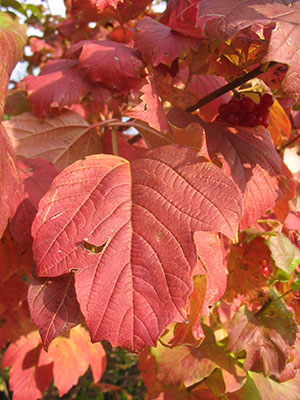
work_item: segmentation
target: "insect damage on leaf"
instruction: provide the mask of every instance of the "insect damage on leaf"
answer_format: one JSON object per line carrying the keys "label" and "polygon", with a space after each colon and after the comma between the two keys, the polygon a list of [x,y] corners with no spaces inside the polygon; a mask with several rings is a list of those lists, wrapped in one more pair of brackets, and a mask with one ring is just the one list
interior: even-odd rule
{"label": "insect damage on leaf", "polygon": [[94,254],[103,253],[105,249],[109,243],[111,238],[109,237],[108,237],[105,242],[100,245],[98,245],[92,244],[87,241],[87,238],[84,239],[81,245],[84,251],[88,251],[88,254]]}

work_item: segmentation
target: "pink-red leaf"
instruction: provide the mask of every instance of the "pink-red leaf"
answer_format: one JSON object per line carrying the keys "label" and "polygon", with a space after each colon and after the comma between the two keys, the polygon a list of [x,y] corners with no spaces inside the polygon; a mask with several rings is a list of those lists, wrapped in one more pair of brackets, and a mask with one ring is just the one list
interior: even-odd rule
{"label": "pink-red leaf", "polygon": [[141,103],[137,106],[130,110],[125,113],[125,115],[136,118],[148,123],[152,127],[157,130],[161,132],[168,132],[168,125],[166,116],[161,102],[159,99],[156,89],[155,82],[150,76],[146,85],[141,88],[141,92],[144,94],[141,97]]}
{"label": "pink-red leaf", "polygon": [[39,202],[41,198],[47,191],[52,181],[57,174],[57,170],[47,161],[43,159],[28,159],[20,157],[22,158],[16,160],[19,177],[24,192],[20,193],[20,202],[14,215],[10,222],[9,227],[14,238],[17,242],[22,243],[26,246],[31,242],[31,226],[35,215],[37,211]]}
{"label": "pink-red leaf", "polygon": [[79,67],[86,70],[88,75],[93,82],[101,82],[111,89],[116,89],[121,92],[126,92],[133,88],[139,88],[141,85],[141,79],[144,75],[143,64],[136,49],[131,48],[124,44],[111,41],[99,41],[92,40],[88,41],[83,41],[76,44],[69,49],[70,54],[78,49],[82,48],[79,58]]}
{"label": "pink-red leaf", "polygon": [[246,349],[247,354],[244,366],[245,370],[252,370],[262,372],[266,375],[273,375],[278,377],[285,367],[290,353],[291,347],[295,341],[297,329],[291,313],[286,308],[283,302],[276,302],[269,305],[266,309],[256,316],[251,312],[247,310],[244,306],[239,309],[230,323],[228,330],[229,337],[228,348],[229,352],[239,352]]}
{"label": "pink-red leaf", "polygon": [[274,24],[274,28],[271,34],[270,42],[265,60],[268,61],[276,61],[290,66],[284,82],[284,87],[287,93],[299,100],[300,92],[300,82],[299,73],[300,57],[299,53],[300,17],[300,4],[298,1],[284,0],[272,1],[274,0],[245,0],[241,2],[234,0],[218,0],[216,1],[204,0],[197,4],[198,12],[196,25],[206,30],[208,38],[224,40],[232,36],[241,30],[255,24],[261,24],[265,25]]}
{"label": "pink-red leaf", "polygon": [[13,392],[13,400],[32,400],[41,399],[46,389],[48,388],[53,377],[52,368],[52,357],[43,351],[42,346],[38,332],[34,331],[27,336],[23,336],[17,341],[11,344],[5,352],[3,359],[3,366],[10,366],[10,388]]}
{"label": "pink-red leaf", "polygon": [[241,201],[235,184],[211,163],[201,161],[191,149],[177,146],[164,146],[145,153],[130,164],[119,157],[102,155],[92,156],[69,167],[56,177],[49,191],[40,202],[40,210],[33,224],[34,250],[38,276],[57,276],[73,271],[79,271],[75,275],[75,286],[78,301],[94,341],[108,339],[114,345],[120,345],[136,350],[147,344],[154,344],[169,322],[185,320],[185,305],[192,289],[191,275],[196,263],[196,253],[191,233],[198,230],[217,230],[233,238],[240,216]]}
{"label": "pink-red leaf", "polygon": [[39,116],[43,117],[50,113],[52,109],[61,109],[65,106],[69,106],[80,101],[82,97],[86,95],[90,91],[92,87],[85,74],[82,73],[78,68],[78,60],[70,60],[60,59],[58,60],[51,60],[46,63],[39,76],[28,76],[24,79],[31,107]]}
{"label": "pink-red leaf", "polygon": [[68,165],[81,158],[87,155],[101,152],[101,142],[99,137],[94,130],[89,129],[89,124],[78,114],[68,110],[64,110],[58,116],[41,119],[32,113],[24,113],[5,122],[4,124],[15,151],[17,155],[29,158],[43,158],[51,162],[57,169],[62,170]]}
{"label": "pink-red leaf", "polygon": [[148,62],[155,66],[161,63],[170,66],[175,59],[185,55],[191,48],[196,49],[199,45],[199,40],[197,39],[185,36],[177,32],[173,31],[169,27],[158,22],[149,17],[145,17],[139,21],[137,25],[137,32],[135,36],[135,41],[137,48],[141,51]]}
{"label": "pink-red leaf", "polygon": [[7,225],[9,219],[14,213],[16,207],[19,201],[17,194],[21,192],[21,188],[16,176],[12,171],[16,170],[15,160],[15,156],[13,150],[6,133],[5,129],[1,123],[0,126],[0,188],[1,186],[0,195],[0,237],[1,237]]}
{"label": "pink-red leaf", "polygon": [[10,75],[14,67],[23,54],[23,48],[25,44],[26,39],[25,30],[22,26],[13,21],[8,14],[1,13],[0,16],[0,121],[2,120],[5,103],[7,92],[7,88],[9,80]]}
{"label": "pink-red leaf", "polygon": [[54,338],[75,326],[79,324],[81,320],[81,315],[75,292],[74,283],[74,278],[73,274],[69,274],[54,279],[44,278],[34,278],[31,283],[28,293],[28,300],[30,312],[34,323],[38,326],[43,341],[43,345],[47,348],[50,343]]}
{"label": "pink-red leaf", "polygon": [[61,396],[68,392],[78,381],[79,377],[85,373],[90,365],[91,365],[95,381],[98,381],[101,377],[106,367],[105,351],[100,343],[91,344],[88,332],[82,326],[77,326],[70,331],[69,337],[58,337],[49,345],[49,356],[51,356],[53,360],[53,373],[54,383],[57,387],[59,392],[59,396]]}
{"label": "pink-red leaf", "polygon": [[267,130],[261,127],[255,128],[257,129],[240,127],[236,128],[226,126],[217,122],[212,124],[203,125],[206,129],[206,138],[208,151],[211,157],[217,160],[216,162],[220,163],[224,172],[233,179],[240,189],[243,196],[243,218],[240,225],[240,229],[243,230],[253,224],[281,198],[283,193],[283,187],[280,175],[282,172],[280,159],[274,147],[269,134]]}

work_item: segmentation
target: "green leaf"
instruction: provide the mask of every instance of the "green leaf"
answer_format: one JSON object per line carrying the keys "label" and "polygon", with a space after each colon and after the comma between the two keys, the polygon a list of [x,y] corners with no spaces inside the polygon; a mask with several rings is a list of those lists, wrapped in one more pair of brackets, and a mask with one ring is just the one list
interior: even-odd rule
{"label": "green leaf", "polygon": [[[300,254],[299,250],[295,247],[285,235],[281,233],[277,233],[266,240],[266,244],[269,248],[271,252],[272,259],[273,259],[276,266],[289,275],[293,272],[296,267],[300,264]],[[283,279],[286,280],[286,277]],[[282,274],[278,276],[282,276]]]}

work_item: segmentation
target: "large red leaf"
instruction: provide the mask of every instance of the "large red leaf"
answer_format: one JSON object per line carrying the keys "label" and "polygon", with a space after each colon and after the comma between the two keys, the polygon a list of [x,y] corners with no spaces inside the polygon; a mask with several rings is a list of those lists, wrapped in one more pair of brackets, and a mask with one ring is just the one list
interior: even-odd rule
{"label": "large red leaf", "polygon": [[87,155],[101,152],[101,142],[99,137],[94,130],[89,129],[89,124],[78,114],[68,110],[63,110],[58,116],[41,119],[32,113],[24,113],[5,122],[4,124],[15,151],[17,155],[29,158],[43,158],[51,162],[54,166],[60,170],[64,169],[68,165],[81,158]]}
{"label": "large red leaf", "polygon": [[7,134],[2,124],[0,124],[0,188],[1,186],[0,195],[0,237],[1,237],[7,225],[9,219],[14,213],[16,207],[18,203],[19,198],[18,194],[21,192],[21,188],[16,176],[12,171],[16,171],[15,156],[11,144],[8,139]]}
{"label": "large red leaf", "polygon": [[103,155],[92,156],[69,167],[56,177],[50,190],[40,202],[40,209],[33,224],[34,252],[39,276],[56,276],[75,271],[75,286],[78,301],[94,341],[108,339],[113,344],[137,350],[147,344],[154,344],[169,322],[185,320],[184,308],[192,289],[191,275],[196,263],[196,254],[192,234],[198,230],[217,230],[233,238],[240,217],[241,201],[236,185],[211,163],[200,161],[195,152],[187,148],[176,146],[165,146],[147,152],[130,164],[125,160],[118,157]]}
{"label": "large red leaf", "polygon": [[28,76],[24,79],[31,107],[39,116],[43,117],[50,113],[52,109],[61,109],[65,106],[69,106],[80,101],[82,97],[86,95],[90,91],[92,87],[87,77],[78,68],[78,60],[70,60],[60,59],[58,60],[51,60],[46,63],[39,76]]}
{"label": "large red leaf", "polygon": [[26,38],[25,29],[12,20],[8,14],[1,13],[0,16],[0,121],[2,120],[7,92],[7,88],[9,80],[10,75],[14,67],[23,54],[23,48],[26,42]]}
{"label": "large red leaf", "polygon": [[43,345],[47,348],[50,343],[54,338],[80,323],[81,319],[81,315],[75,292],[74,283],[74,278],[73,274],[68,274],[54,279],[44,278],[34,278],[31,283],[28,293],[28,300],[31,316],[34,322],[38,327],[43,341]]}
{"label": "large red leaf", "polygon": [[191,48],[196,49],[199,45],[199,40],[179,34],[181,33],[173,31],[169,27],[158,22],[149,17],[145,17],[139,21],[137,25],[137,32],[135,36],[135,41],[137,48],[141,51],[148,62],[155,66],[161,63],[170,66],[175,59],[185,55]]}
{"label": "large red leaf", "polygon": [[198,8],[197,25],[206,30],[207,36],[213,40],[218,39],[224,40],[232,36],[242,29],[257,23],[267,25],[274,23],[276,27],[272,32],[269,46],[265,60],[271,61],[275,61],[286,64],[290,66],[285,79],[284,86],[288,93],[298,99],[300,95],[300,80],[299,75],[300,55],[298,50],[299,46],[300,24],[300,5],[299,1],[286,0],[245,0],[241,1],[231,0],[219,0],[215,1],[203,0],[197,6]]}
{"label": "large red leaf", "polygon": [[69,54],[79,50],[82,48],[79,58],[79,67],[86,70],[88,75],[93,82],[101,82],[111,89],[116,89],[121,92],[127,91],[133,88],[139,88],[141,85],[141,78],[145,75],[142,61],[136,49],[131,48],[124,44],[106,40],[102,41],[91,40],[77,43],[69,49]]}
{"label": "large red leaf", "polygon": [[262,127],[254,129],[241,127],[233,128],[221,123],[216,122],[211,124],[202,124],[206,129],[207,148],[211,157],[216,159],[218,163],[221,163],[224,172],[233,179],[241,191],[243,196],[243,218],[240,225],[240,229],[243,230],[253,224],[281,198],[283,193],[283,186],[280,175],[282,173],[281,166],[281,162],[267,130]]}

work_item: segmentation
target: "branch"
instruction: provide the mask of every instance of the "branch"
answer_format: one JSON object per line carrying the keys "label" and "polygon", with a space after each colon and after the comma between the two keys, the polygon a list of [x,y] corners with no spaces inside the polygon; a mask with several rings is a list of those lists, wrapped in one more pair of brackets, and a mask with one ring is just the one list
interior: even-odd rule
{"label": "branch", "polygon": [[273,61],[268,64],[267,68],[263,65],[258,67],[246,74],[240,77],[235,79],[231,82],[227,84],[206,96],[202,98],[193,106],[187,108],[186,111],[190,113],[205,105],[224,94],[229,91],[254,78],[265,72],[278,63]]}

